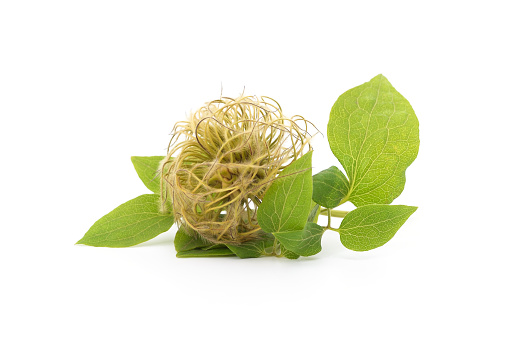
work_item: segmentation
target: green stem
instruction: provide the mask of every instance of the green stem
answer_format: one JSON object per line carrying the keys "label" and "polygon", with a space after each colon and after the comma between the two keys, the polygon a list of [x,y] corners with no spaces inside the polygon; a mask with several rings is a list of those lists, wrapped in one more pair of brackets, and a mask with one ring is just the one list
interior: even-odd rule
{"label": "green stem", "polygon": [[327,216],[330,218],[331,216],[334,217],[343,218],[349,213],[348,211],[344,211],[334,210],[328,208],[324,208],[320,210],[320,215]]}
{"label": "green stem", "polygon": [[328,217],[328,221],[327,226],[323,227],[325,232],[325,230],[331,230],[337,232],[339,232],[339,228],[332,228],[331,225],[332,217],[344,218],[349,212],[347,211],[339,211],[333,210],[329,208],[324,208],[320,211],[320,215],[323,215]]}

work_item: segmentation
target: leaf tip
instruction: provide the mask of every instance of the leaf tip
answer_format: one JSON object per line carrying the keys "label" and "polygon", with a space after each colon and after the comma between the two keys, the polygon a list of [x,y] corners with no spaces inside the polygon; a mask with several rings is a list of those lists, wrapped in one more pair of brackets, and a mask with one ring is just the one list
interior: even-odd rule
{"label": "leaf tip", "polygon": [[83,237],[74,244],[76,245],[89,245],[86,242],[85,237],[85,236]]}
{"label": "leaf tip", "polygon": [[411,215],[416,212],[416,211],[418,208],[418,206],[410,206],[410,215]]}
{"label": "leaf tip", "polygon": [[412,214],[418,209],[418,206],[406,206],[409,210],[411,215]]}
{"label": "leaf tip", "polygon": [[372,81],[385,82],[389,82],[389,80],[381,73],[375,76],[375,77],[371,79],[371,83]]}

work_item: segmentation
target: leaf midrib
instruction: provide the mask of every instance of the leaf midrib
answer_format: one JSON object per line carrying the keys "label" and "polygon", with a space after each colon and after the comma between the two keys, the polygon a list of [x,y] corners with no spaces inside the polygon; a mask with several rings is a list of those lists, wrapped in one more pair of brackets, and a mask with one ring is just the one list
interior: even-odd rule
{"label": "leaf midrib", "polygon": [[[356,159],[355,157],[355,166],[353,172],[353,178],[351,181],[351,185],[354,185],[355,177],[356,179],[357,174],[359,159],[361,152],[364,147],[365,144],[368,137],[368,131],[370,123],[372,118],[373,112],[379,100],[381,84],[382,82],[382,76],[380,76],[377,91],[377,93],[374,104],[371,110],[370,109],[367,125],[365,131],[365,136],[359,150],[359,152]],[[359,94],[357,98],[356,99],[357,106],[360,110],[367,111],[360,107],[359,100],[360,96],[365,92],[364,88]],[[367,89],[365,90],[371,89],[371,87]],[[350,129],[350,123],[349,125],[349,131]]]}

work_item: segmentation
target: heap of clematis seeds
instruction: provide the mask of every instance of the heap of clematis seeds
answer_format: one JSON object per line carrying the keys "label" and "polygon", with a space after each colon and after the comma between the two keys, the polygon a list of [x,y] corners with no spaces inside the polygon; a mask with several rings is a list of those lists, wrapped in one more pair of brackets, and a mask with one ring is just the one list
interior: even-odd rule
{"label": "heap of clematis seeds", "polygon": [[309,122],[299,116],[286,118],[277,102],[267,97],[241,96],[235,99],[223,97],[207,103],[189,117],[188,121],[179,122],[174,126],[173,133],[166,158],[160,163],[162,211],[166,212],[172,210],[179,226],[192,235],[199,236],[209,242],[221,244],[237,244],[258,239],[264,235],[258,224],[256,214],[258,206],[261,202],[267,189],[276,178],[282,169],[311,149],[309,142],[311,138],[307,129]]}

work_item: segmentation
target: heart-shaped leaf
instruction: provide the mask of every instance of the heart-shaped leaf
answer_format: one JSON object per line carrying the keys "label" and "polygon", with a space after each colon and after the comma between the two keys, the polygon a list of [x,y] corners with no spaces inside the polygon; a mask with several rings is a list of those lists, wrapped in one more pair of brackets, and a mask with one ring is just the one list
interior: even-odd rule
{"label": "heart-shaped leaf", "polygon": [[371,204],[389,204],[402,193],[405,182],[405,170],[413,162],[417,155],[419,147],[419,125],[415,114],[410,104],[390,83],[384,76],[378,75],[368,82],[349,90],[340,96],[332,108],[327,130],[328,139],[332,151],[343,166],[350,182],[349,199],[356,206]]}

